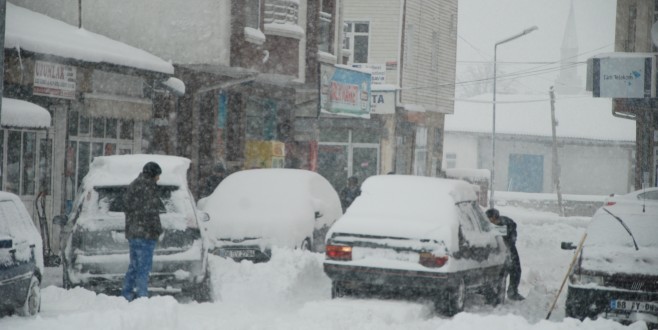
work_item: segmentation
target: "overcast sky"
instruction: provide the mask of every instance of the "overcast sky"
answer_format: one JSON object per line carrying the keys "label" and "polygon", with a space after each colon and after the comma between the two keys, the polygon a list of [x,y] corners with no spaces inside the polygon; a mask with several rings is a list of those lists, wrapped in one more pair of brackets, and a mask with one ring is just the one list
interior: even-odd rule
{"label": "overcast sky", "polygon": [[[555,67],[559,65],[535,64],[507,64],[503,62],[554,62],[560,60],[560,49],[572,0],[459,0],[458,49],[457,53],[458,63],[458,80],[463,81],[471,78],[464,74],[470,67],[478,64],[472,62],[492,62],[495,43],[514,35],[533,25],[537,26],[538,30],[508,43],[499,45],[497,59],[499,76],[504,72],[515,72],[519,70],[527,70],[541,65],[541,68]],[[594,54],[614,51],[614,40],[616,5],[616,0],[573,0],[579,47],[578,61],[585,61]],[[549,69],[550,73],[523,78],[516,84],[524,92],[545,93],[552,84],[558,72]],[[584,84],[586,65],[579,65],[579,73]],[[457,95],[461,94],[458,87]]]}

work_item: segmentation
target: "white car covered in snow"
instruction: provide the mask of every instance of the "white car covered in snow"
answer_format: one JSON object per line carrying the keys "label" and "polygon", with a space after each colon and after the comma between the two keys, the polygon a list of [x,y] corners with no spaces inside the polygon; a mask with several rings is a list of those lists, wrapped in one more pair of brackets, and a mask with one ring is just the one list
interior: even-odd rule
{"label": "white car covered in snow", "polygon": [[337,192],[326,179],[317,173],[298,169],[254,169],[233,173],[223,180],[211,195],[198,201],[198,207],[209,214],[211,220],[207,223],[210,240],[214,246],[212,250],[214,254],[236,260],[266,261],[270,260],[272,247],[295,248],[316,251],[324,251],[324,238],[328,228],[343,214]]}
{"label": "white car covered in snow", "polygon": [[44,274],[44,262],[41,237],[28,212],[18,196],[7,192],[0,192],[0,314],[15,312],[20,315],[25,316],[35,315],[39,312],[41,299],[40,292],[40,287]]}
{"label": "white car covered in snow", "polygon": [[99,292],[119,292],[123,284],[123,279],[129,264],[129,245],[125,235],[125,215],[123,211],[123,196],[128,186],[139,174],[146,163],[152,161],[158,163],[162,170],[157,186],[159,195],[165,208],[159,211],[163,229],[155,248],[149,286],[151,292],[180,293],[191,296],[198,300],[207,300],[211,298],[209,294],[209,276],[207,272],[207,248],[198,220],[207,219],[207,214],[197,211],[193,198],[187,186],[187,173],[190,163],[189,159],[179,157],[158,155],[123,155],[95,157],[83,182],[71,212],[68,216],[58,216],[53,221],[63,226],[60,237],[64,287],[81,286]]}
{"label": "white car covered in snow", "polygon": [[332,296],[337,297],[350,294],[391,294],[430,298],[439,312],[451,315],[463,310],[465,294],[477,291],[483,293],[490,304],[499,304],[504,300],[506,277],[504,266],[508,251],[499,232],[494,230],[478,205],[476,192],[471,184],[458,180],[399,175],[385,175],[368,178],[361,187],[362,193],[353,203],[342,218],[334,224],[327,235],[326,258],[324,262],[324,272],[332,279]]}

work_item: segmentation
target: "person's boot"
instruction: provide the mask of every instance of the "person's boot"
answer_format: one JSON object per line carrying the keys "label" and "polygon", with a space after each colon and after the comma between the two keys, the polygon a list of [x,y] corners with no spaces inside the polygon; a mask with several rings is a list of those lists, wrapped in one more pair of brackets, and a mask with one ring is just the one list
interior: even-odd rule
{"label": "person's boot", "polygon": [[517,301],[521,301],[525,299],[524,297],[517,292],[508,292],[507,297],[510,300]]}

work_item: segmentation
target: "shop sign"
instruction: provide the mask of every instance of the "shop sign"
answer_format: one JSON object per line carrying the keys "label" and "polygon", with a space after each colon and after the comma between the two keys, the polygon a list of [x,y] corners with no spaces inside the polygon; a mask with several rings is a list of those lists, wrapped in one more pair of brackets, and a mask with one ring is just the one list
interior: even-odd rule
{"label": "shop sign", "polygon": [[590,65],[592,77],[592,91],[594,97],[625,98],[645,98],[652,97],[652,57],[647,57],[627,56],[621,54],[614,54],[609,57],[593,58]]}
{"label": "shop sign", "polygon": [[364,118],[370,118],[371,104],[371,74],[366,72],[358,71],[346,66],[335,66],[320,64],[320,102],[319,107],[320,113],[324,113],[345,116]]}
{"label": "shop sign", "polygon": [[363,69],[367,70],[371,72],[372,85],[378,85],[385,84],[386,76],[386,65],[382,64],[358,63],[356,64],[352,64],[352,67],[359,69]]}
{"label": "shop sign", "polygon": [[76,85],[76,67],[62,64],[40,61],[35,61],[33,93],[35,95],[69,99],[75,99]]}
{"label": "shop sign", "polygon": [[371,98],[371,113],[376,114],[395,114],[395,97],[396,93],[395,90],[385,91],[381,91],[373,90]]}

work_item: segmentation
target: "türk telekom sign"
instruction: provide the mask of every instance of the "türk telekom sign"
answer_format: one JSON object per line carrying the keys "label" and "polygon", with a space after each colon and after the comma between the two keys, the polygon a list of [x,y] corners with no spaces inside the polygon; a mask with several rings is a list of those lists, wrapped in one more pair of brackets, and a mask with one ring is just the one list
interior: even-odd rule
{"label": "t\u00fcrk telekom sign", "polygon": [[653,67],[653,60],[651,54],[613,53],[593,57],[588,62],[588,90],[592,91],[594,97],[624,98],[648,98],[655,96],[655,86],[651,86],[654,80],[655,74]]}
{"label": "t\u00fcrk telekom sign", "polygon": [[76,85],[76,67],[62,64],[40,61],[35,61],[33,94],[37,95],[61,98],[70,99],[75,99]]}

